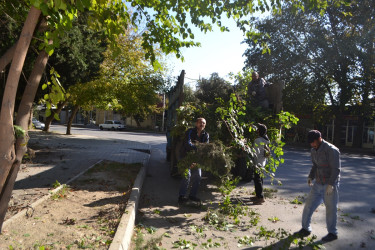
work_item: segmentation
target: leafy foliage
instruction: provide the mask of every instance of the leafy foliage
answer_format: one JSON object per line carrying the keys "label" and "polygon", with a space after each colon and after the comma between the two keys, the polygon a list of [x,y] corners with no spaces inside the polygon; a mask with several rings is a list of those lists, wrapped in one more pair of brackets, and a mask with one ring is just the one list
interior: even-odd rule
{"label": "leafy foliage", "polygon": [[[375,23],[373,19],[375,6],[373,1],[348,1],[342,5],[334,0],[324,4],[325,11],[315,7],[306,9],[296,9],[292,3],[287,3],[282,7],[280,12],[273,13],[269,18],[259,19],[254,19],[254,25],[259,35],[256,42],[252,39],[247,39],[248,48],[245,53],[246,57],[246,67],[258,70],[272,82],[284,81],[286,85],[283,95],[283,102],[286,109],[302,115],[309,114],[313,111],[313,117],[315,124],[325,124],[335,118],[335,144],[340,145],[342,114],[354,114],[360,117],[357,133],[353,142],[359,146],[362,135],[363,120],[371,120],[374,114],[374,109],[369,105],[375,89],[370,86],[375,86],[374,81],[374,47],[375,33],[373,29]],[[265,42],[272,53],[263,53],[263,48],[258,45]]]}
{"label": "leafy foliage", "polygon": [[195,144],[198,150],[188,152],[184,158],[179,161],[178,166],[181,172],[187,174],[186,172],[194,163],[197,164],[195,167],[200,168],[211,173],[215,176],[221,178],[228,175],[230,171],[234,164],[231,157],[231,153],[226,150],[224,146],[219,142],[218,141],[211,143],[199,143]]}
{"label": "leafy foliage", "polygon": [[151,64],[144,59],[146,52],[142,49],[141,42],[141,36],[132,29],[129,29],[126,34],[121,36],[117,39],[118,49],[122,52],[114,57],[111,49],[108,49],[104,54],[105,59],[100,66],[99,75],[90,82],[78,84],[70,87],[68,91],[71,95],[71,102],[75,105],[79,105],[85,110],[90,110],[94,107],[106,110],[111,109],[123,113],[123,115],[136,117],[138,120],[143,119],[151,113],[158,111],[157,105],[161,100],[157,93],[164,87],[166,81],[164,75],[164,67],[155,70]]}
{"label": "leafy foliage", "polygon": [[229,102],[226,108],[218,108],[217,112],[219,112],[223,121],[231,135],[233,139],[233,146],[246,153],[249,160],[248,163],[252,165],[262,176],[266,175],[274,179],[274,174],[280,164],[284,162],[282,158],[283,152],[282,148],[284,144],[281,140],[280,130],[283,128],[287,128],[298,122],[298,118],[288,112],[282,112],[274,116],[271,115],[264,118],[263,122],[267,124],[270,141],[270,148],[272,152],[265,167],[257,166],[254,165],[255,153],[253,142],[256,135],[256,130],[255,121],[247,120],[250,112],[258,111],[247,105],[245,101],[240,98],[237,94],[232,94]]}
{"label": "leafy foliage", "polygon": [[[50,80],[46,83],[42,85],[42,90],[48,89],[49,93],[45,94],[42,100],[41,101],[46,104],[46,110],[45,114],[47,118],[48,117],[51,116],[52,112],[51,111],[53,105],[57,105],[59,102],[63,102],[68,96],[69,98],[69,94],[66,94],[66,92],[64,88],[61,84],[59,80],[60,75],[52,68],[50,71],[51,82]],[[59,121],[59,116],[55,112],[54,118]]]}
{"label": "leafy foliage", "polygon": [[99,72],[100,66],[104,59],[104,55],[103,54],[107,48],[107,42],[102,31],[96,31],[87,26],[89,13],[84,12],[73,20],[73,26],[60,40],[60,46],[56,48],[53,54],[49,59],[49,64],[61,75],[60,80],[63,86],[67,89],[71,86],[78,83],[85,83],[90,81],[97,77]]}

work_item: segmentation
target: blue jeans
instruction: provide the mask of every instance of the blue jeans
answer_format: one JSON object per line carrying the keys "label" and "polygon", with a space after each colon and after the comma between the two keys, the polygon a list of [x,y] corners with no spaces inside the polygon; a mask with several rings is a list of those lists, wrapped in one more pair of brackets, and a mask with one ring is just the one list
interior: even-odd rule
{"label": "blue jeans", "polygon": [[187,177],[182,180],[179,193],[180,196],[186,196],[186,194],[188,190],[190,182],[191,180],[192,182],[192,186],[190,192],[190,196],[196,197],[197,195],[200,184],[201,178],[201,169],[199,168],[197,169],[189,169],[189,172]]}
{"label": "blue jeans", "polygon": [[323,185],[315,182],[308,196],[304,208],[302,218],[302,228],[303,228],[311,232],[312,231],[311,224],[311,218],[314,212],[323,201],[326,207],[326,220],[327,228],[328,232],[337,235],[338,232],[336,227],[337,223],[338,196],[338,184],[334,185],[334,189],[331,195],[326,195],[326,188],[328,184]]}

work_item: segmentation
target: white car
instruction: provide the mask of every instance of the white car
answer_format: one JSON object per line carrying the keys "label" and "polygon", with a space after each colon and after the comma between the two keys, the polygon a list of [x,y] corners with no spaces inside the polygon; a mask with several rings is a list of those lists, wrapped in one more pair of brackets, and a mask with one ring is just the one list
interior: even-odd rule
{"label": "white car", "polygon": [[45,127],[45,124],[39,121],[35,118],[32,118],[32,122],[35,128],[38,129],[42,129],[42,131]]}
{"label": "white car", "polygon": [[125,125],[123,125],[120,121],[112,120],[108,120],[103,124],[99,124],[99,125],[100,130],[108,129],[109,130],[121,130],[125,129]]}

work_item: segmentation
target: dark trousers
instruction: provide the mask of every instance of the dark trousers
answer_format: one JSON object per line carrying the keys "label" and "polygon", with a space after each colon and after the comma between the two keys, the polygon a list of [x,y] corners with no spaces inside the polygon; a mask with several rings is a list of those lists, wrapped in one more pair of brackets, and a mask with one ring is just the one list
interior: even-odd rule
{"label": "dark trousers", "polygon": [[200,168],[196,168],[194,169],[189,169],[189,172],[187,177],[182,179],[180,187],[179,196],[186,196],[189,186],[191,180],[192,183],[192,185],[191,187],[189,196],[196,197],[197,195],[200,184],[201,178],[201,170]]}
{"label": "dark trousers", "polygon": [[263,193],[263,178],[261,178],[259,174],[254,170],[254,182],[256,197],[260,198],[264,198]]}

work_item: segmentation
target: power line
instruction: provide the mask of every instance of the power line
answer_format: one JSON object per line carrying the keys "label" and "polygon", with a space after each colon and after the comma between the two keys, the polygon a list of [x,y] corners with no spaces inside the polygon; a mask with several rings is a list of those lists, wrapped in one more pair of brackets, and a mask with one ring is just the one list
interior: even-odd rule
{"label": "power line", "polygon": [[200,81],[200,79],[193,79],[185,76],[185,78],[191,80],[196,81]]}

